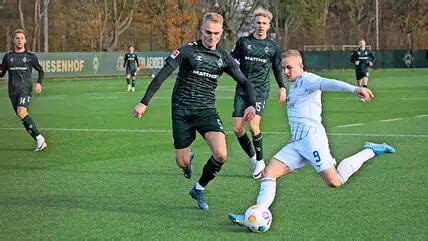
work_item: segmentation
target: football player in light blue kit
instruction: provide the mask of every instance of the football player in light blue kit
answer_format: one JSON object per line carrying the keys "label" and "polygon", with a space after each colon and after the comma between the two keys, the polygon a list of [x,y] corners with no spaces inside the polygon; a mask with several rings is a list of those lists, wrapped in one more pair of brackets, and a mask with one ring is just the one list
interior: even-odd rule
{"label": "football player in light blue kit", "polygon": [[[336,161],[331,155],[327,136],[322,121],[321,114],[322,110],[321,95],[321,91],[343,91],[353,93],[366,101],[370,101],[374,96],[369,88],[357,87],[337,80],[324,78],[312,73],[303,71],[303,62],[300,53],[296,50],[289,50],[283,54],[282,64],[285,74],[290,82],[287,106],[288,118],[291,130],[291,137],[287,145],[282,148],[272,159],[264,170],[262,175],[259,193],[257,200],[257,204],[268,208],[274,200],[276,191],[276,179],[299,169],[309,164],[313,167],[329,187],[339,187],[347,182],[348,178],[357,171],[361,167],[363,163],[372,158],[387,153],[391,153],[395,152],[394,148],[386,144],[377,144],[369,142],[365,143],[361,151],[341,161],[336,170]],[[244,215],[238,214],[229,214],[229,219],[233,222],[240,225],[244,225]]]}

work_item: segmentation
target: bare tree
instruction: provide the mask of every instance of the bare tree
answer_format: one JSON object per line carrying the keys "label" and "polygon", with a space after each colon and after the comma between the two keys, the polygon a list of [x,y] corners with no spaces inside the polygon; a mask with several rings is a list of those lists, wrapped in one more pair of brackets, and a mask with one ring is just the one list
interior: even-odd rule
{"label": "bare tree", "polygon": [[110,18],[112,25],[112,31],[110,32],[111,38],[109,45],[108,50],[116,50],[119,36],[129,27],[132,22],[134,12],[139,2],[136,0],[132,0],[128,6],[127,0],[122,0],[119,7],[116,0],[112,0],[112,10]]}
{"label": "bare tree", "polygon": [[[251,30],[252,22],[251,16],[257,8],[262,6],[263,1],[259,0],[250,0],[246,1],[242,0],[218,0],[218,6],[224,18],[224,25],[225,29],[224,38],[230,42],[234,43],[238,37],[238,33],[243,32],[247,32]],[[229,47],[230,43],[226,43],[226,47]]]}
{"label": "bare tree", "polygon": [[[33,10],[33,14],[32,23],[30,24],[31,34],[31,50],[34,51],[38,50],[37,47],[40,47],[40,24],[43,17],[47,12],[48,7],[49,3],[49,0],[45,1],[43,6],[41,6],[40,0],[34,0]],[[20,21],[21,28],[26,32],[27,32],[26,23],[25,24],[25,19],[22,7],[22,0],[18,0],[17,4],[18,6],[18,13]]]}

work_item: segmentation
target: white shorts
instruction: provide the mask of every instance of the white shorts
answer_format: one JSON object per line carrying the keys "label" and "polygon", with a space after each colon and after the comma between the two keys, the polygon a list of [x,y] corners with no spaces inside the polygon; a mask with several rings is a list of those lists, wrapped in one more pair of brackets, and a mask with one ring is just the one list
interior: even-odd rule
{"label": "white shorts", "polygon": [[282,162],[288,166],[292,172],[305,166],[310,163],[318,174],[334,165],[336,165],[336,161],[331,155],[328,142],[328,139],[324,128],[322,127],[311,127],[309,131],[307,136],[299,140],[292,142],[290,142],[279,151],[275,154],[274,158]]}

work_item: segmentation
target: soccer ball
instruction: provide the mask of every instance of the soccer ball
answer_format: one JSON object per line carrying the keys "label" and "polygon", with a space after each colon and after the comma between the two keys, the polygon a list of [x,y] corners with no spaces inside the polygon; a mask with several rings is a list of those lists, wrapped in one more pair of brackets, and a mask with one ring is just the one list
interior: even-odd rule
{"label": "soccer ball", "polygon": [[270,228],[272,221],[272,215],[270,211],[266,208],[258,205],[253,205],[246,210],[244,223],[246,227],[248,227],[249,230],[253,232],[261,232],[259,233],[265,232]]}
{"label": "soccer ball", "polygon": [[151,74],[151,78],[154,78],[155,76],[155,74]]}

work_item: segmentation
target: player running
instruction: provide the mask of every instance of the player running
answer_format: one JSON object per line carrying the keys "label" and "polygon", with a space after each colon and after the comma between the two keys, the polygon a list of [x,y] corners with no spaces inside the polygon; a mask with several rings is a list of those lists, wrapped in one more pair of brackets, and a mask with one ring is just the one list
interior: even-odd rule
{"label": "player running", "polygon": [[231,54],[233,57],[239,61],[241,70],[248,79],[253,84],[256,95],[256,117],[248,123],[252,136],[252,144],[245,130],[245,122],[243,117],[245,106],[245,91],[237,84],[233,107],[233,129],[239,143],[251,161],[253,178],[259,178],[265,166],[263,158],[263,147],[262,143],[263,137],[260,127],[261,120],[270,91],[270,70],[272,69],[279,88],[278,103],[284,103],[286,99],[286,91],[281,72],[281,51],[276,43],[268,36],[268,32],[272,18],[272,13],[264,9],[258,9],[255,13],[254,24],[255,28],[255,32],[248,36],[242,37],[237,40],[235,47]]}
{"label": "player running", "polygon": [[0,77],[3,77],[8,70],[8,92],[13,108],[18,116],[21,120],[26,130],[36,142],[36,147],[33,151],[40,151],[46,148],[47,144],[45,139],[41,134],[36,125],[28,113],[31,99],[33,86],[32,79],[32,72],[34,67],[38,73],[38,79],[34,85],[34,92],[37,94],[41,93],[42,89],[42,82],[44,78],[44,72],[39,63],[37,56],[25,49],[26,39],[25,32],[21,29],[17,29],[14,33],[14,50],[6,54],[3,58],[0,71]]}
{"label": "player running", "polygon": [[203,210],[208,210],[208,206],[204,195],[207,184],[216,177],[227,157],[226,139],[223,125],[215,106],[215,92],[220,75],[225,72],[232,76],[244,90],[246,94],[245,102],[246,106],[243,118],[249,122],[255,115],[255,105],[254,90],[252,86],[240,71],[235,61],[229,53],[217,46],[223,32],[223,19],[221,15],[209,12],[204,15],[201,27],[202,39],[185,45],[174,51],[166,60],[166,64],[151,82],[141,102],[135,106],[134,115],[139,119],[146,111],[147,105],[155,93],[167,78],[178,66],[179,69],[172,96],[172,124],[174,144],[176,155],[176,164],[183,169],[185,178],[190,178],[192,173],[192,166],[191,162],[193,157],[190,146],[195,139],[197,131],[204,138],[211,150],[211,155],[203,168],[202,175],[190,191],[190,196],[197,201],[198,207]]}

